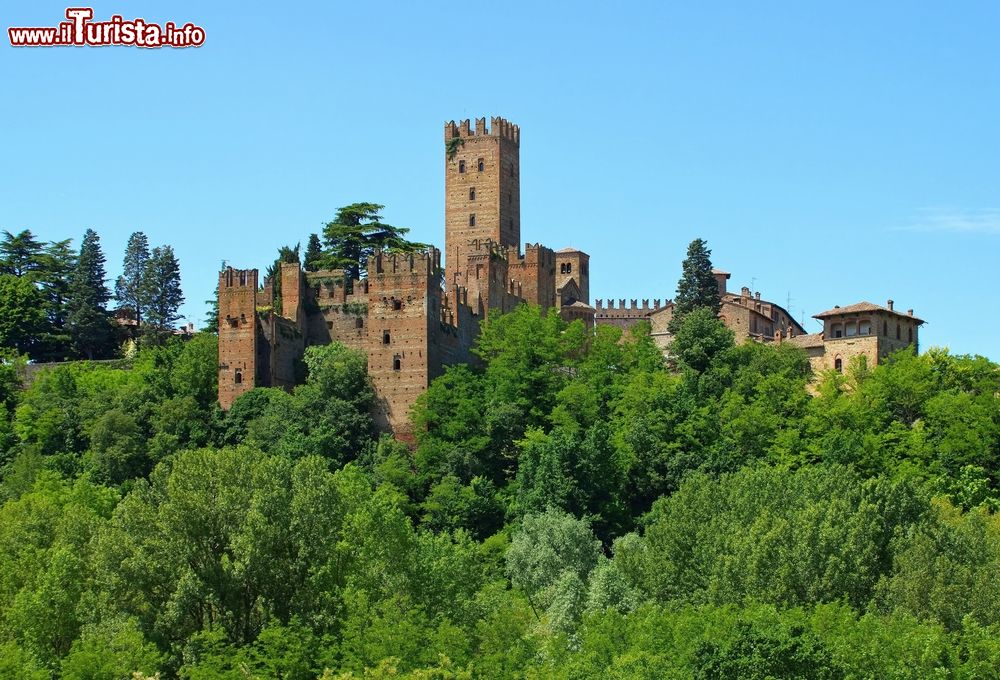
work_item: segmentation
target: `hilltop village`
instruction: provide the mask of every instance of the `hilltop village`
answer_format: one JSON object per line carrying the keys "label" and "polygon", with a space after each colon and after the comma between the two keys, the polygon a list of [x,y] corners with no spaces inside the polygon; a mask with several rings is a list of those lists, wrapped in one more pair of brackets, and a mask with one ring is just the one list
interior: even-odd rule
{"label": "hilltop village", "polygon": [[[534,242],[521,245],[519,127],[501,117],[445,124],[445,231],[443,275],[441,251],[432,246],[421,252],[401,254],[376,253],[368,262],[366,278],[351,279],[343,269],[304,271],[298,263],[282,263],[277,271],[280,306],[275,305],[275,280],[261,280],[257,269],[225,269],[219,277],[219,403],[227,410],[240,395],[257,386],[292,388],[297,382],[296,368],[307,346],[337,342],[364,351],[378,400],[377,424],[404,439],[410,438],[408,413],[416,399],[448,365],[468,362],[480,322],[494,312],[506,312],[523,303],[557,309],[564,319],[626,327],[648,320],[656,343],[665,350],[671,340],[668,326],[675,308],[671,300],[590,301],[590,255],[569,246],[556,250]],[[804,348],[815,371],[844,368],[853,356],[864,355],[872,366],[897,349],[917,342],[921,318],[895,310],[892,299],[884,306],[864,302],[833,308],[814,316],[823,323],[823,331],[809,335],[786,309],[744,286],[739,292],[728,291],[729,272],[714,270],[721,301],[720,318],[739,341],[788,342]]]}

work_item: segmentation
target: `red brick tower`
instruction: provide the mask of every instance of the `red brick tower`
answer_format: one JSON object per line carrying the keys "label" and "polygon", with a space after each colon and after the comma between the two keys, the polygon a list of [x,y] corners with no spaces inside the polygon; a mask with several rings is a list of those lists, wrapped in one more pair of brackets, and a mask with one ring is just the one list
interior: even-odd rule
{"label": "red brick tower", "polygon": [[508,246],[518,253],[520,244],[519,147],[519,127],[500,117],[492,117],[488,131],[485,118],[476,119],[473,131],[468,120],[447,123],[444,130],[446,167],[445,226],[445,248],[446,288],[455,284],[464,285],[463,277],[472,239],[483,241],[488,239],[500,246]]}
{"label": "red brick tower", "polygon": [[256,313],[258,284],[258,269],[238,270],[228,267],[219,274],[218,292],[219,304],[219,362],[218,385],[219,403],[223,409],[228,409],[240,395],[252,389],[257,383],[257,354],[258,338]]}

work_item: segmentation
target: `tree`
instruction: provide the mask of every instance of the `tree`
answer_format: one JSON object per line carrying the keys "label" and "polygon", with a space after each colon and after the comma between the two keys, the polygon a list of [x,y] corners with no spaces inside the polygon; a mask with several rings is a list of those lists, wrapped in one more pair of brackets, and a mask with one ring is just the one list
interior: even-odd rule
{"label": "tree", "polygon": [[128,310],[137,327],[141,326],[147,292],[147,287],[144,283],[150,256],[148,237],[143,232],[138,231],[131,234],[127,243],[123,264],[123,271],[115,286],[115,296],[120,306]]}
{"label": "tree", "polygon": [[322,257],[322,246],[318,234],[312,233],[309,237],[304,259],[304,267],[306,271],[316,271],[319,267],[318,265]]}
{"label": "tree", "polygon": [[323,229],[323,239],[327,249],[320,262],[321,267],[327,269],[344,268],[349,280],[360,279],[366,272],[368,258],[377,250],[406,252],[426,248],[425,244],[411,242],[403,238],[410,230],[382,223],[380,213],[384,205],[362,202],[340,208],[334,220],[326,224]]}
{"label": "tree", "polygon": [[717,315],[721,307],[721,299],[719,295],[718,284],[712,272],[711,253],[705,241],[699,238],[689,244],[686,257],[682,264],[682,275],[679,281],[671,325],[677,327],[685,315],[696,309],[704,307],[709,309]]}
{"label": "tree", "polygon": [[71,345],[71,338],[66,325],[69,312],[68,300],[71,278],[76,268],[77,254],[70,246],[70,239],[52,242],[46,245],[40,258],[40,268],[31,274],[41,288],[47,299],[46,310],[50,327],[43,337],[44,351],[46,358],[53,360],[67,358]]}
{"label": "tree", "polygon": [[106,308],[111,296],[106,284],[105,257],[101,249],[99,235],[93,230],[88,228],[83,238],[76,266],[71,275],[67,295],[68,318],[73,349],[80,355],[92,359],[109,355],[113,347],[114,333]]}
{"label": "tree", "polygon": [[156,332],[168,332],[174,323],[180,316],[178,310],[184,299],[180,284],[180,275],[179,266],[172,247],[168,245],[154,248],[147,262],[143,282],[141,297],[146,300],[146,311],[147,323]]}
{"label": "tree", "polygon": [[279,247],[277,257],[272,265],[268,266],[265,272],[265,280],[270,281],[273,298],[271,302],[276,313],[281,314],[282,310],[282,297],[281,293],[282,287],[281,264],[294,264],[300,262],[300,248],[301,244],[297,243],[295,247],[285,246]]}
{"label": "tree", "polygon": [[41,334],[47,329],[44,295],[29,278],[6,274],[0,274],[0,347],[15,348],[18,352],[27,354],[33,359],[38,357]]}
{"label": "tree", "polygon": [[718,319],[715,312],[703,307],[692,311],[683,318],[678,326],[670,346],[670,352],[682,366],[701,372],[706,370],[713,359],[723,351],[734,346],[734,334]]}
{"label": "tree", "polygon": [[35,237],[30,230],[24,230],[15,235],[8,231],[3,231],[3,238],[0,242],[0,274],[7,274],[20,277],[43,268],[44,247]]}

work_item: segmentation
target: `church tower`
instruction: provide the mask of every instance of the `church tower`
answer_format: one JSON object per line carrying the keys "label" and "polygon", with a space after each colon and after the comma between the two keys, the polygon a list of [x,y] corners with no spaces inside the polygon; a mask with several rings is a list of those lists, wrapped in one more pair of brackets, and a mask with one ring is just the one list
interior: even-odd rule
{"label": "church tower", "polygon": [[446,289],[456,284],[465,285],[463,279],[467,259],[473,248],[469,243],[475,239],[481,242],[487,239],[518,252],[520,244],[519,147],[519,127],[500,117],[492,117],[488,131],[485,117],[476,119],[474,131],[468,120],[446,123],[444,132],[445,146],[445,245]]}

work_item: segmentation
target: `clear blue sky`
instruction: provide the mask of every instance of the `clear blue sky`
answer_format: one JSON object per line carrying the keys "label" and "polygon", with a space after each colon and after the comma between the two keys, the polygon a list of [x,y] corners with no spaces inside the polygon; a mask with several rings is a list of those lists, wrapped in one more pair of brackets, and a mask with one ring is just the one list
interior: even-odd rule
{"label": "clear blue sky", "polygon": [[443,122],[451,119],[500,114],[521,125],[522,240],[590,252],[593,298],[672,298],[686,244],[696,236],[708,239],[715,265],[732,272],[731,289],[749,285],[805,318],[808,330],[819,329],[811,314],[864,299],[881,304],[889,297],[927,320],[921,343],[1000,359],[1000,306],[994,286],[1000,262],[1000,8],[997,2],[915,3],[500,2],[308,3],[107,2],[93,6],[98,20],[116,13],[159,22],[193,22],[206,28],[207,42],[199,49],[146,51],[130,47],[13,49],[6,40],[6,27],[58,24],[67,5],[37,0],[3,3],[0,57],[0,230],[31,229],[46,240],[75,237],[91,226],[100,233],[114,277],[128,233],[141,228],[154,244],[171,243],[180,257],[188,318],[200,323],[221,261],[264,268],[280,245],[304,241],[342,205],[361,200],[384,203],[387,222],[412,228],[412,238],[443,244]]}

